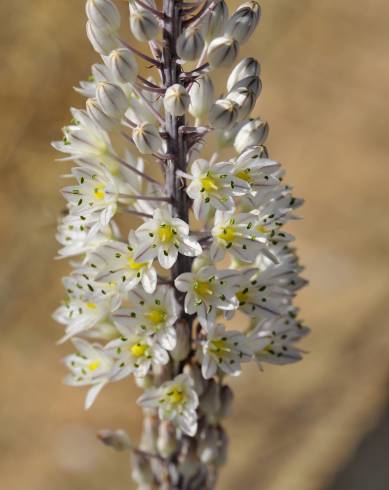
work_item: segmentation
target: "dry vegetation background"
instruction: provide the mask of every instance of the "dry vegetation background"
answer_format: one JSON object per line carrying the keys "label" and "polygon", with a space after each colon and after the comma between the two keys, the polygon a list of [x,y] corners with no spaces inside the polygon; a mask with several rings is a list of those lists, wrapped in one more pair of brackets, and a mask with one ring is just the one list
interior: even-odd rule
{"label": "dry vegetation background", "polygon": [[[244,53],[255,54],[262,62],[264,88],[255,112],[271,122],[270,154],[287,166],[288,180],[307,201],[302,211],[305,220],[293,226],[310,286],[299,296],[304,317],[314,330],[303,346],[310,352],[303,363],[289,367],[269,367],[261,374],[252,366],[234,385],[236,400],[234,414],[226,423],[231,437],[230,464],[224,471],[218,489],[229,490],[388,490],[389,414],[387,406],[389,377],[388,228],[389,193],[388,26],[389,4],[384,0],[357,2],[350,0],[262,0],[263,20],[254,38],[245,46]],[[70,88],[89,75],[89,65],[97,60],[84,35],[83,0],[3,0],[0,5],[0,88],[1,192],[0,196],[1,250],[0,304],[1,308],[0,487],[9,490],[114,490],[131,489],[126,458],[98,445],[94,432],[103,427],[125,427],[136,437],[141,414],[134,404],[137,389],[125,382],[106,389],[91,412],[82,412],[84,392],[61,385],[64,371],[59,359],[69,351],[69,346],[55,347],[60,332],[49,317],[62,295],[59,278],[69,270],[66,263],[53,260],[57,246],[53,238],[56,218],[64,202],[58,193],[63,164],[56,163],[48,142],[59,137],[61,126],[68,122],[68,107],[82,101]]]}

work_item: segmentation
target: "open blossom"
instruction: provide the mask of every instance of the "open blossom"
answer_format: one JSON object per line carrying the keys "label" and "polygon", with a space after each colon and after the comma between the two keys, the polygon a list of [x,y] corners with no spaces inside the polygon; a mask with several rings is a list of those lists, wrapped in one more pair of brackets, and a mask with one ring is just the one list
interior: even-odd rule
{"label": "open blossom", "polygon": [[180,374],[171,381],[166,382],[158,388],[147,390],[146,393],[139,398],[138,403],[146,408],[157,408],[159,416],[162,420],[171,420],[184,433],[190,436],[194,436],[197,431],[197,420],[196,409],[199,403],[197,394],[194,389],[194,384],[192,378],[185,374]]}
{"label": "open blossom", "polygon": [[238,213],[218,211],[215,214],[214,226],[212,230],[213,241],[210,248],[210,253],[213,260],[218,261],[223,259],[226,251],[230,253],[239,260],[246,262],[251,262],[256,259],[260,249],[266,245],[266,239],[258,230],[256,226],[256,216],[250,213]]}
{"label": "open blossom", "polygon": [[71,257],[82,254],[86,254],[100,245],[105,243],[113,238],[113,231],[111,226],[101,227],[96,219],[92,214],[87,217],[76,216],[68,214],[59,221],[56,239],[63,246],[58,252],[58,257],[62,258],[67,257]]}
{"label": "open blossom", "polygon": [[133,234],[130,232],[128,244],[117,241],[112,241],[103,245],[90,254],[86,267],[91,274],[93,274],[96,281],[110,283],[114,283],[119,290],[124,291],[128,291],[134,288],[140,283],[146,292],[151,293],[155,290],[157,283],[157,274],[151,260],[141,262],[134,259],[134,251],[136,244]]}
{"label": "open blossom", "polygon": [[148,220],[137,229],[135,233],[138,240],[138,245],[135,251],[135,259],[138,261],[148,261],[157,258],[161,266],[167,269],[171,268],[176,261],[179,253],[192,257],[199,255],[202,251],[200,244],[193,238],[189,236],[189,225],[180,219],[172,217],[171,210],[167,207],[162,207],[155,210],[152,219]]}
{"label": "open blossom", "polygon": [[92,385],[87,394],[85,402],[85,408],[87,409],[91,407],[101,389],[110,381],[112,374],[113,361],[111,357],[105,353],[102,347],[98,345],[93,345],[82,339],[76,338],[72,340],[77,352],[66,357],[64,361],[70,372],[64,382],[73,386],[79,386]]}
{"label": "open blossom", "polygon": [[212,165],[206,160],[200,159],[192,163],[191,170],[191,176],[187,176],[192,180],[187,188],[187,192],[190,198],[193,199],[193,210],[197,218],[205,219],[207,212],[211,209],[230,210],[235,208],[233,196],[238,196],[243,195],[250,190],[249,185],[244,181],[234,176],[232,172],[234,167],[231,163],[223,162]]}
{"label": "open blossom", "polygon": [[196,314],[201,324],[205,327],[216,318],[217,309],[228,311],[234,311],[238,306],[238,302],[234,294],[234,288],[237,278],[235,271],[219,271],[212,267],[204,267],[197,272],[189,273],[184,273],[177,277],[175,281],[175,285],[178,290],[186,293],[184,306],[187,314]]}
{"label": "open blossom", "polygon": [[176,344],[176,330],[174,325],[179,316],[179,307],[175,299],[173,291],[170,287],[160,286],[155,290],[153,294],[147,294],[139,288],[134,289],[128,293],[128,297],[133,306],[130,308],[122,308],[116,311],[113,317],[115,323],[124,336],[125,335],[121,329],[130,327],[135,328],[140,332],[150,335],[154,335],[160,345],[167,350],[173,350]]}
{"label": "open blossom", "polygon": [[205,379],[212,378],[216,373],[218,369],[228,374],[235,375],[240,374],[241,367],[241,363],[250,361],[252,358],[252,351],[246,336],[240,332],[232,330],[228,330],[222,325],[218,324],[208,326],[207,340],[204,342],[203,347],[202,373]]}
{"label": "open blossom", "polygon": [[309,328],[305,326],[300,322],[295,319],[295,313],[293,310],[284,316],[276,318],[272,320],[267,319],[260,322],[252,331],[249,336],[249,340],[255,359],[260,367],[262,362],[274,364],[286,364],[299,361],[302,357],[302,351],[293,345],[303,337],[309,333]]}
{"label": "open blossom", "polygon": [[91,166],[75,167],[72,172],[79,184],[65,187],[62,192],[69,204],[72,215],[83,217],[92,216],[98,218],[101,227],[108,225],[108,224],[116,212],[119,198],[119,187],[117,182],[113,176],[103,167],[97,169]]}
{"label": "open blossom", "polygon": [[115,359],[115,366],[122,378],[132,373],[138,376],[145,376],[149,371],[153,364],[167,364],[169,360],[168,352],[160,346],[156,338],[140,332],[134,328],[121,326],[119,329],[121,337],[113,340],[106,345],[106,351],[112,351],[112,355]]}

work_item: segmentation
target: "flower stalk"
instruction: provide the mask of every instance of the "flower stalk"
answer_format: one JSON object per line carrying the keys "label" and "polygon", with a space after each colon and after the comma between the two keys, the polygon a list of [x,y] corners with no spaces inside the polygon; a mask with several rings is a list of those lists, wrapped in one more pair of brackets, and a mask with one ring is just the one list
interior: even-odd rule
{"label": "flower stalk", "polygon": [[[100,431],[98,438],[117,451],[132,452],[132,476],[139,490],[198,490],[215,488],[220,467],[227,461],[228,440],[222,421],[230,414],[234,395],[227,384],[228,376],[239,376],[245,363],[255,361],[262,371],[263,364],[285,364],[301,360],[302,352],[294,344],[310,331],[297,318],[294,296],[305,283],[290,235],[284,228],[288,221],[297,218],[295,211],[302,203],[283,182],[284,173],[279,163],[269,158],[265,143],[269,129],[267,123],[251,115],[261,91],[260,64],[252,57],[237,62],[240,45],[247,41],[260,19],[260,6],[253,0],[243,3],[231,15],[224,0],[189,2],[163,0],[160,11],[152,0],[129,0],[130,31],[145,49],[134,48],[126,39],[119,38],[120,14],[113,0],[86,0],[87,36],[102,62],[93,65],[91,79],[81,82],[77,91],[86,98],[86,109],[72,109],[73,122],[63,129],[64,137],[52,145],[75,164],[70,173],[71,183],[62,190],[68,208],[58,225],[59,257],[78,258],[70,275],[63,279],[67,297],[53,315],[65,330],[60,342],[71,340],[76,351],[64,359],[69,372],[65,382],[73,386],[89,386],[84,407],[89,409],[104,386],[132,377],[143,393],[138,400],[144,414],[143,433],[137,446],[122,429]],[[214,133],[217,148],[209,160],[200,157],[209,134]],[[222,88],[215,87],[214,72],[221,67],[233,68]],[[122,213],[140,221],[133,230],[115,218]],[[138,58],[148,62],[148,76],[139,75]],[[246,320],[240,329],[234,318],[238,311]],[[125,148],[116,144],[118,134]],[[150,176],[151,169],[160,176]]]}

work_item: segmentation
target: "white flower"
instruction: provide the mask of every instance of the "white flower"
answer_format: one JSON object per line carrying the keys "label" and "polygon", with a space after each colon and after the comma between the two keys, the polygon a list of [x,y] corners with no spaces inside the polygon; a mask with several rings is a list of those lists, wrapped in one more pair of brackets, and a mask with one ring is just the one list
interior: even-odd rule
{"label": "white flower", "polygon": [[235,214],[232,212],[217,211],[215,214],[215,224],[212,230],[213,241],[210,248],[210,255],[213,260],[218,261],[223,259],[226,251],[228,251],[239,260],[246,262],[250,262],[254,261],[261,250],[265,245],[266,239],[260,236],[260,234],[256,229],[256,217],[252,214],[247,213]]}
{"label": "white flower", "polygon": [[192,315],[196,313],[201,324],[205,328],[216,319],[216,310],[233,311],[238,307],[238,302],[234,295],[234,287],[236,287],[237,275],[236,271],[218,271],[213,267],[205,267],[196,272],[190,273],[184,273],[178,276],[175,281],[175,285],[178,290],[186,293],[184,306],[186,313]]}
{"label": "white flower", "polygon": [[234,201],[233,196],[239,196],[249,192],[250,188],[249,184],[233,175],[233,163],[222,162],[212,165],[206,160],[200,159],[193,162],[191,169],[191,176],[186,177],[192,180],[187,189],[187,193],[193,201],[193,208],[196,218],[201,219],[205,218],[207,213],[210,209],[230,210],[234,208]]}
{"label": "white flower", "polygon": [[63,129],[64,137],[62,141],[53,142],[52,145],[56,150],[70,155],[63,160],[78,159],[88,159],[95,163],[102,163],[111,170],[118,170],[118,165],[112,157],[114,153],[110,139],[107,133],[98,126],[90,117],[87,112],[75,109],[71,109],[73,120],[73,124],[67,126]]}
{"label": "white flower", "polygon": [[63,342],[76,335],[78,335],[98,326],[102,323],[106,323],[110,317],[111,313],[119,308],[121,301],[120,297],[107,285],[104,289],[105,295],[99,295],[98,286],[104,287],[84,277],[75,275],[76,276],[66,277],[63,281],[69,297],[63,303],[53,314],[54,319],[59,323],[66,326],[65,334],[59,342]]}
{"label": "white flower", "polygon": [[153,408],[158,409],[160,419],[172,421],[182,432],[190,436],[194,436],[197,431],[197,418],[196,409],[199,403],[197,394],[194,390],[194,382],[187,374],[182,374],[177,376],[171,381],[166,382],[158,388],[147,390],[146,393],[139,398],[138,403],[146,408]]}
{"label": "white flower", "polygon": [[87,218],[91,216],[96,217],[99,222],[101,227],[107,226],[116,212],[119,198],[119,191],[118,184],[109,172],[102,167],[99,169],[89,166],[77,167],[72,169],[72,173],[78,182],[76,185],[68,186],[62,189],[62,193],[69,203],[69,209],[71,214],[78,216]]}
{"label": "white flower", "polygon": [[249,341],[252,347],[255,358],[259,366],[264,362],[268,362],[274,364],[286,364],[299,361],[302,357],[302,352],[297,348],[293,344],[309,333],[309,328],[302,325],[303,324],[295,319],[296,312],[293,310],[286,315],[272,320],[266,319],[259,323],[249,335]]}
{"label": "white flower", "polygon": [[119,291],[128,291],[135,288],[140,282],[147,293],[151,293],[155,290],[157,282],[157,275],[151,260],[140,262],[134,259],[134,253],[135,241],[131,232],[129,238],[129,244],[117,241],[112,241],[100,247],[91,253],[86,266],[90,274],[94,274],[94,280],[114,284]]}
{"label": "white flower", "polygon": [[240,374],[241,368],[240,363],[252,360],[252,352],[246,337],[244,334],[238,331],[227,331],[223,325],[208,325],[207,338],[203,345],[202,375],[206,379],[212,378],[216,374],[218,369],[228,374],[235,375]]}
{"label": "white flower", "polygon": [[102,388],[111,380],[112,374],[113,360],[103,349],[100,345],[92,345],[86,341],[75,337],[72,341],[78,352],[67,356],[64,360],[65,364],[71,372],[65,377],[65,383],[72,386],[78,386],[93,385],[88,392],[85,401],[85,409],[89,409],[92,405]]}
{"label": "white flower", "polygon": [[239,272],[239,285],[235,285],[236,297],[239,302],[239,309],[253,319],[272,318],[281,314],[289,307],[293,295],[286,289],[274,283],[271,278],[258,270],[252,269]]}
{"label": "white flower", "polygon": [[163,268],[168,269],[172,267],[177,259],[178,253],[191,257],[200,255],[202,251],[200,244],[189,235],[189,225],[182,220],[177,218],[173,218],[170,207],[166,206],[162,207],[154,211],[153,218],[148,220],[137,229],[135,233],[138,240],[138,245],[134,253],[135,260],[140,261],[147,261],[152,260],[157,257],[160,264]]}
{"label": "white flower", "polygon": [[[280,181],[277,175],[279,168],[279,163],[269,159],[261,157],[262,147],[254,146],[247,149],[234,160],[234,167],[233,172],[236,177],[247,182],[253,191],[266,189],[267,187],[279,185]],[[253,198],[247,208],[251,210],[257,207],[253,202],[255,198]]]}
{"label": "white flower", "polygon": [[166,350],[173,350],[176,344],[176,331],[174,325],[178,317],[179,311],[179,307],[174,297],[174,290],[166,286],[159,286],[153,294],[147,294],[137,287],[128,294],[130,302],[134,305],[132,308],[122,308],[115,312],[113,319],[119,330],[122,326],[136,328],[140,331],[149,335],[154,335],[159,344]]}
{"label": "white flower", "polygon": [[87,217],[76,216],[69,214],[62,218],[59,223],[56,239],[63,246],[58,252],[59,258],[70,257],[86,253],[107,242],[114,236],[110,226],[102,227],[96,226],[96,217],[90,215]]}
{"label": "white flower", "polygon": [[169,356],[166,350],[159,345],[155,337],[142,333],[136,328],[120,326],[119,330],[122,336],[109,342],[106,346],[106,350],[111,353],[112,357],[115,357],[115,367],[121,378],[127,376],[132,373],[137,376],[146,376],[153,364],[167,364],[169,360]]}

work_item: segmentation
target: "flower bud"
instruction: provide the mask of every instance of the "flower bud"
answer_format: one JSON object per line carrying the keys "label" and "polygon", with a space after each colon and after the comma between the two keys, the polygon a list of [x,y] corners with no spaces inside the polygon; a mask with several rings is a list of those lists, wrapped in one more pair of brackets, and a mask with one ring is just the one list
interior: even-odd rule
{"label": "flower bud", "polygon": [[99,82],[96,87],[96,98],[103,111],[109,116],[116,119],[121,119],[130,105],[127,98],[120,86],[107,82]]}
{"label": "flower bud", "polygon": [[175,348],[170,352],[171,357],[177,362],[181,361],[187,357],[189,353],[191,346],[191,334],[189,326],[186,321],[178,321],[176,324],[176,330],[177,340]]}
{"label": "flower bud", "polygon": [[178,84],[174,84],[167,88],[163,101],[165,110],[174,116],[180,116],[184,115],[188,107],[190,102],[190,98],[188,93],[186,89],[182,85]]}
{"label": "flower bud", "polygon": [[118,9],[114,3],[110,0],[88,0],[85,8],[88,19],[99,29],[103,29],[107,31],[116,31],[120,26],[120,14]]}
{"label": "flower bud", "polygon": [[[210,257],[209,251],[203,251],[203,253],[195,258],[192,263],[192,272],[197,272],[202,268],[207,266],[211,266],[214,264],[214,260],[212,260],[211,255]],[[220,131],[215,132],[218,134]]]}
{"label": "flower bud", "polygon": [[213,102],[214,98],[214,89],[212,81],[209,75],[202,75],[197,78],[192,85],[189,91],[190,99],[189,111],[194,117],[199,118],[203,117],[209,110]]}
{"label": "flower bud", "polygon": [[199,433],[198,440],[197,453],[200,459],[204,464],[208,465],[213,463],[217,457],[219,452],[218,443],[219,436],[217,428],[209,426],[207,426]]}
{"label": "flower bud", "polygon": [[213,463],[217,466],[221,466],[226,464],[227,460],[229,442],[228,439],[226,432],[220,427],[218,429],[218,453],[216,458]]}
{"label": "flower bud", "polygon": [[217,3],[205,17],[201,23],[200,28],[206,41],[209,42],[213,39],[223,34],[225,25],[228,17],[228,7],[225,1],[222,0]]}
{"label": "flower bud", "polygon": [[152,13],[147,10],[143,10],[138,8],[134,8],[130,7],[130,27],[133,34],[136,39],[142,42],[148,41],[153,39],[157,36],[159,28],[158,20]]}
{"label": "flower bud", "polygon": [[249,57],[245,58],[238,63],[231,72],[228,78],[227,85],[227,89],[229,92],[233,90],[236,84],[247,77],[256,76],[260,76],[260,64],[253,58]]}
{"label": "flower bud", "polygon": [[157,448],[158,426],[158,419],[155,415],[145,414],[143,422],[143,428],[142,435],[140,443],[140,448],[144,451],[151,453],[155,453]]}
{"label": "flower bud", "polygon": [[180,465],[180,471],[188,480],[195,475],[199,469],[200,463],[196,453],[196,442],[194,438],[185,438],[182,444],[180,453],[178,457],[178,461]]}
{"label": "flower bud", "polygon": [[198,29],[189,27],[182,32],[177,39],[176,48],[177,55],[182,59],[186,61],[192,61],[198,59],[200,56],[204,47],[204,41],[203,37],[201,33]]}
{"label": "flower bud", "polygon": [[139,452],[134,452],[132,456],[132,477],[135,482],[139,485],[151,484],[154,480],[153,471],[152,471],[150,458],[148,458],[144,455]]}
{"label": "flower bud", "polygon": [[176,430],[172,422],[166,420],[162,420],[159,425],[159,430],[157,444],[158,451],[161,456],[165,458],[169,458],[177,449],[177,445]]}
{"label": "flower bud", "polygon": [[153,382],[154,380],[152,375],[148,374],[145,376],[138,376],[134,375],[135,382],[138,387],[143,389],[145,390],[150,388],[153,386]]}
{"label": "flower bud", "polygon": [[173,375],[172,370],[172,365],[170,361],[169,363],[162,365],[156,365],[158,364],[153,365],[153,367],[154,381],[156,386],[159,386],[165,382],[171,379]]}
{"label": "flower bud", "polygon": [[260,159],[268,158],[268,155],[265,147],[260,145],[258,146],[252,146],[246,149],[237,157],[236,162],[238,164],[249,160]]}
{"label": "flower bud", "polygon": [[107,55],[120,44],[116,36],[112,33],[103,30],[97,27],[89,20],[86,25],[87,36],[95,51],[102,55]]}
{"label": "flower bud", "polygon": [[221,404],[219,414],[220,419],[222,419],[230,415],[234,398],[234,395],[231,389],[228,385],[223,385],[220,391],[220,400]]}
{"label": "flower bud", "polygon": [[119,429],[120,430],[115,430],[105,429],[107,430],[102,430],[98,432],[97,436],[100,441],[104,444],[111,447],[117,451],[125,451],[131,449],[132,446],[131,441],[126,431]]}
{"label": "flower bud", "polygon": [[162,140],[157,128],[157,127],[147,122],[139,124],[136,128],[133,129],[132,134],[133,140],[138,149],[140,153],[146,154],[150,154],[155,153],[159,151],[162,145]]}
{"label": "flower bud", "polygon": [[133,83],[136,78],[138,71],[138,64],[132,52],[127,48],[119,48],[111,52],[108,58],[107,63],[111,71],[115,78],[118,82],[123,84],[128,83]]}
{"label": "flower bud", "polygon": [[237,90],[241,88],[247,89],[251,91],[256,96],[254,97],[258,97],[262,89],[262,85],[261,81],[258,76],[251,76],[243,79],[237,82],[234,86],[232,90],[233,91]]}
{"label": "flower bud", "polygon": [[227,22],[225,30],[225,34],[230,36],[237,40],[240,44],[246,42],[255,29],[259,21],[261,12],[259,4],[253,0],[240,5]]}
{"label": "flower bud", "polygon": [[200,407],[203,412],[207,417],[210,422],[216,422],[217,420],[220,409],[220,386],[212,379],[210,379],[204,392],[200,399]]}
{"label": "flower bud", "polygon": [[118,120],[113,119],[104,112],[99,104],[95,98],[91,98],[86,100],[86,110],[90,118],[97,126],[106,131],[111,131],[115,130],[118,125]]}
{"label": "flower bud", "polygon": [[246,148],[250,146],[259,145],[264,142],[268,134],[268,124],[264,122],[259,118],[251,120],[242,126],[235,138],[234,145],[235,150],[239,153],[243,152]]}
{"label": "flower bud", "polygon": [[216,38],[209,44],[207,53],[208,55],[208,62],[212,68],[224,67],[228,67],[234,62],[237,57],[239,49],[239,43],[234,39],[230,37],[225,36]]}
{"label": "flower bud", "polygon": [[217,100],[212,106],[209,113],[209,122],[214,128],[221,129],[225,129],[233,125],[236,120],[237,120],[239,109],[238,105],[232,100],[226,98]]}
{"label": "flower bud", "polygon": [[241,87],[235,90],[228,94],[227,99],[235,102],[238,107],[238,115],[237,120],[241,121],[247,118],[253,109],[255,105],[257,97],[255,96],[254,92],[246,88]]}
{"label": "flower bud", "polygon": [[186,364],[184,367],[183,371],[184,373],[189,375],[193,380],[194,384],[194,388],[199,397],[200,396],[201,396],[204,391],[206,384],[206,382],[202,376],[200,366],[196,363],[192,363],[194,364]]}
{"label": "flower bud", "polygon": [[242,123],[236,123],[231,127],[224,130],[219,130],[215,132],[216,138],[216,142],[218,151],[222,150],[233,145],[236,136],[242,126]]}

